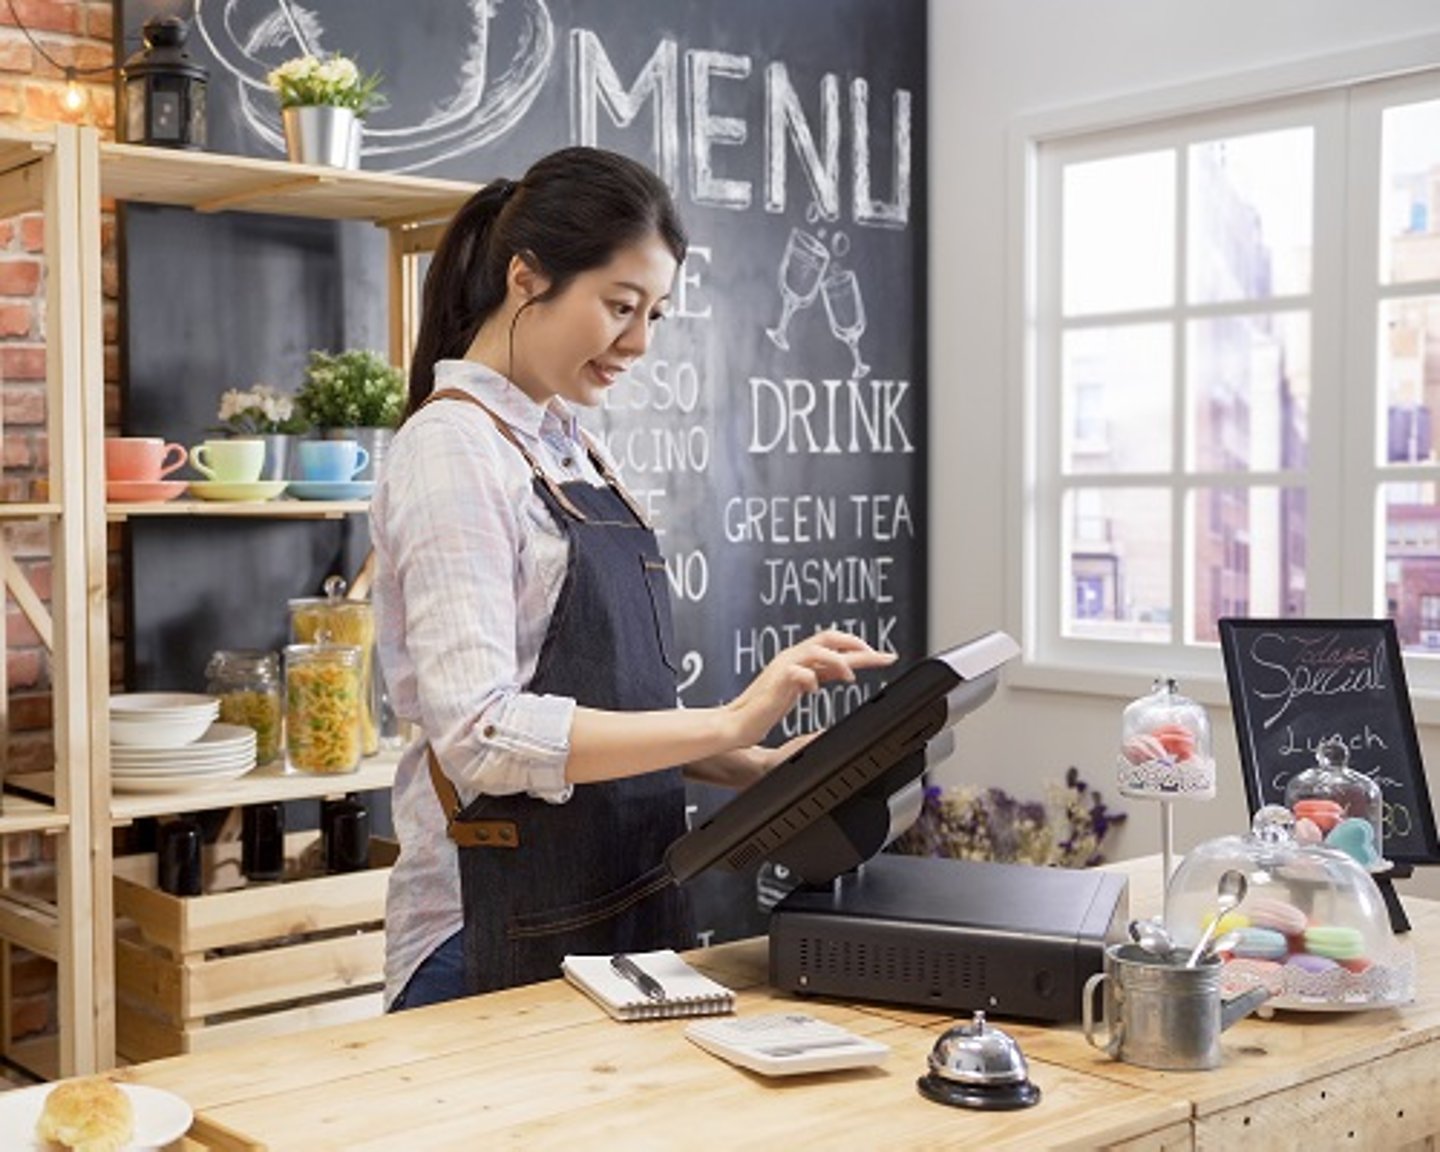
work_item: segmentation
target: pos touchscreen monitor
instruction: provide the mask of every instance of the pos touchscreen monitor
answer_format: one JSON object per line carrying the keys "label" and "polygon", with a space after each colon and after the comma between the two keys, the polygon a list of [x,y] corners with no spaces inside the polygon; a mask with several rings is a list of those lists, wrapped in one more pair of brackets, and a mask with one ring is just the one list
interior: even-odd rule
{"label": "pos touchscreen monitor", "polygon": [[666,854],[666,865],[677,882],[683,882],[710,868],[740,871],[764,861],[785,866],[805,884],[821,885],[871,859],[918,815],[927,743],[994,694],[1001,665],[1019,653],[1019,646],[1006,633],[995,631],[915,663],[885,687],[672,844]]}

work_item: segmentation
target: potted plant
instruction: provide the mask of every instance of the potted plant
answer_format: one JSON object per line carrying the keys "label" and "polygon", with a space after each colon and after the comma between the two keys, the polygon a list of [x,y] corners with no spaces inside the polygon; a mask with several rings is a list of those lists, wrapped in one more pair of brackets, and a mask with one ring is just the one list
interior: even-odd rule
{"label": "potted plant", "polygon": [[308,55],[292,58],[270,72],[266,80],[280,102],[289,159],[295,162],[358,169],[364,117],[385,103],[379,89],[380,73],[364,74],[353,60],[339,53],[324,58]]}
{"label": "potted plant", "polygon": [[369,454],[370,464],[358,479],[371,479],[378,475],[388,441],[404,414],[406,387],[404,374],[375,350],[353,349],[335,353],[312,351],[295,401],[302,417],[323,430],[328,438],[355,438]]}
{"label": "potted plant", "polygon": [[215,430],[231,436],[260,438],[266,440],[266,460],[262,476],[263,480],[280,480],[286,477],[291,440],[309,430],[309,422],[297,407],[292,397],[269,385],[257,383],[248,389],[229,389],[222,393],[217,415],[219,424]]}

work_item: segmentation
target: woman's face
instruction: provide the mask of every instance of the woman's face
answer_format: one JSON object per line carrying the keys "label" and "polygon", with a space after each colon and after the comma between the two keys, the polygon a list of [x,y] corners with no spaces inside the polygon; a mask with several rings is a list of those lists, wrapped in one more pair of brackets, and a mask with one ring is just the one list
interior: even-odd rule
{"label": "woman's face", "polygon": [[[514,332],[512,380],[541,404],[556,396],[576,405],[597,406],[605,393],[647,351],[655,326],[666,310],[678,262],[658,234],[652,235],[617,252],[607,265],[578,274],[558,296],[529,305],[519,315]],[[537,280],[537,293],[546,287],[544,279]]]}

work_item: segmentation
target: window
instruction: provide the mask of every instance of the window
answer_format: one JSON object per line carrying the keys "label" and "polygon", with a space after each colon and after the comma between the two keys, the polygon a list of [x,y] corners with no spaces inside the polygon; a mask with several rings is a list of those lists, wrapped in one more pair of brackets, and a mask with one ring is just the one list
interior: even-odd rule
{"label": "window", "polygon": [[1440,687],[1440,307],[1440,70],[1120,128],[1069,129],[1035,143],[1026,442],[1035,495],[1025,527],[1027,652],[1040,663],[1133,666],[1138,644],[1158,669],[1217,671],[1218,616],[1394,616],[1406,651],[1436,659],[1429,686]]}

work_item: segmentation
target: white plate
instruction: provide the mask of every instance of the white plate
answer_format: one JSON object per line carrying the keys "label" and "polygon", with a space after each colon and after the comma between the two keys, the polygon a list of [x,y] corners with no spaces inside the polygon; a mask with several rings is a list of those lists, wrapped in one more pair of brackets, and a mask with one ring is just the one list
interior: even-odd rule
{"label": "white plate", "polygon": [[[193,1122],[193,1111],[186,1101],[172,1093],[147,1086],[122,1084],[118,1087],[131,1099],[135,1122],[135,1140],[127,1148],[127,1152],[163,1147],[184,1135]],[[45,1101],[56,1084],[43,1084],[0,1093],[0,1133],[4,1134],[4,1147],[21,1152],[49,1152],[56,1146],[34,1140],[33,1134]]]}
{"label": "white plate", "polygon": [[117,693],[109,698],[109,710],[111,714],[124,713],[139,718],[142,713],[147,720],[156,714],[190,715],[194,710],[203,709],[218,713],[219,701],[215,696],[205,694],[172,692]]}
{"label": "white plate", "polygon": [[126,745],[111,744],[111,760],[157,759],[169,762],[181,762],[193,756],[227,752],[253,746],[256,739],[255,730],[249,726],[215,722],[195,741],[183,747]]}
{"label": "white plate", "polygon": [[112,745],[141,748],[178,748],[190,745],[203,736],[214,719],[213,715],[201,712],[191,717],[119,720],[112,716],[109,726],[109,734]]}
{"label": "white plate", "polygon": [[135,777],[112,775],[112,791],[126,793],[163,793],[198,789],[241,778],[251,770],[252,765],[206,774],[174,774],[161,777]]}
{"label": "white plate", "polygon": [[162,779],[168,776],[212,776],[220,772],[228,772],[233,768],[246,769],[255,768],[255,755],[237,756],[232,760],[222,760],[212,765],[195,765],[190,768],[127,768],[123,765],[114,765],[111,769],[111,776],[123,776],[128,779],[134,779],[138,776],[149,776],[154,779]]}

